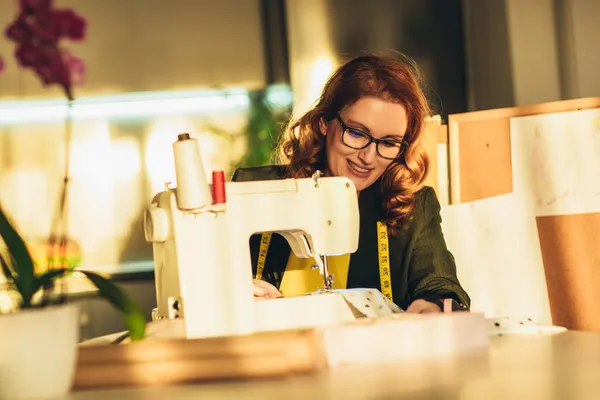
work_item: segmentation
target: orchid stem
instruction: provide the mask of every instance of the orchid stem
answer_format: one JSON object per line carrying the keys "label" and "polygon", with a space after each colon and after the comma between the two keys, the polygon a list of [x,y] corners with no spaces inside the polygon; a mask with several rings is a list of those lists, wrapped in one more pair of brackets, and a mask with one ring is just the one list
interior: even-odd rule
{"label": "orchid stem", "polygon": [[[58,257],[58,268],[68,268],[67,256],[68,234],[68,189],[70,178],[70,155],[72,132],[72,111],[73,101],[70,95],[68,98],[68,105],[65,126],[65,166],[62,186],[59,198],[59,203],[52,224],[51,232],[49,238],[47,259],[53,264],[48,266],[48,269],[52,269],[56,260],[54,251],[57,239],[59,244]],[[60,302],[65,302],[67,291],[65,278],[61,278]]]}

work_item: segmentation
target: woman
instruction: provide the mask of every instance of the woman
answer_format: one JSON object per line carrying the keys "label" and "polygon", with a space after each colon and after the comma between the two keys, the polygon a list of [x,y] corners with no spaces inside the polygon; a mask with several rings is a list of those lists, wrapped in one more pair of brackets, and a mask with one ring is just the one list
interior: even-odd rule
{"label": "woman", "polygon": [[[422,185],[429,168],[428,158],[420,142],[423,124],[430,111],[424,94],[419,85],[414,66],[406,58],[401,60],[374,56],[360,56],[346,63],[335,72],[325,86],[320,98],[313,108],[289,126],[278,147],[280,165],[276,166],[238,169],[234,174],[233,181],[260,180],[309,177],[318,169],[326,175],[348,177],[354,184],[359,195],[360,218],[359,248],[355,254],[330,258],[327,263],[334,276],[334,288],[377,288],[404,310],[417,313],[440,312],[450,303],[454,310],[469,308],[470,300],[457,279],[454,258],[446,247],[441,228],[440,205],[433,189]],[[296,259],[282,236],[254,235],[250,240],[256,297],[296,296],[323,286],[318,270],[310,269],[310,259]],[[388,244],[389,264],[380,256],[386,252],[381,243]],[[266,252],[266,259],[257,255]]]}

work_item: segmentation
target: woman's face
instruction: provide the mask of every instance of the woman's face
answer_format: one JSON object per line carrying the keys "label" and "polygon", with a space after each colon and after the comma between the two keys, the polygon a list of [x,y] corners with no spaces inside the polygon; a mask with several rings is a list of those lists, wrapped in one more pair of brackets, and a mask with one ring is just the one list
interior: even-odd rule
{"label": "woman's face", "polygon": [[[352,130],[355,138],[362,133],[369,135],[376,139],[383,139],[387,141],[379,145],[380,152],[388,154],[395,142],[401,142],[404,137],[408,123],[406,110],[403,105],[386,101],[372,97],[363,97],[351,106],[342,110],[339,115],[341,122],[336,118],[330,121],[321,120],[320,129],[322,134],[326,136],[326,152],[328,172],[330,175],[348,177],[354,184],[358,192],[367,188],[379,178],[393,160],[387,159],[378,154],[376,143],[372,142],[366,148],[358,150],[347,146],[342,140],[343,129],[342,123]],[[347,143],[352,143],[348,130],[344,138]]]}

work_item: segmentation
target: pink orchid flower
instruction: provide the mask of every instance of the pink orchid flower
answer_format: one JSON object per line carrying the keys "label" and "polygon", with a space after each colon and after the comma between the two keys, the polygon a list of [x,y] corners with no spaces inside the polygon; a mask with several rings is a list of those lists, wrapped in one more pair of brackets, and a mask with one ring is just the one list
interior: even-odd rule
{"label": "pink orchid flower", "polygon": [[16,43],[15,55],[20,66],[33,69],[45,85],[51,85],[56,84],[62,87],[70,100],[72,100],[72,87],[83,82],[85,67],[83,61],[59,45],[59,39],[65,39],[75,41],[82,40],[85,36],[87,24],[86,20],[70,9],[53,9],[52,0],[19,0],[20,9],[17,17],[7,28],[5,34],[11,40]]}

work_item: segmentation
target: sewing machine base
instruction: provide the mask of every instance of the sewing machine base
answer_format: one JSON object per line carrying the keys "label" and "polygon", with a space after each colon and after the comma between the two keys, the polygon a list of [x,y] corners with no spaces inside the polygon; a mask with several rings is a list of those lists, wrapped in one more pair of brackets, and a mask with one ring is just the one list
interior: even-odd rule
{"label": "sewing machine base", "polygon": [[[340,293],[325,292],[318,295],[310,295],[290,298],[260,299],[255,300],[256,317],[255,324],[255,332],[278,331],[307,328],[321,327],[330,325],[355,321],[360,315],[353,314],[353,309]],[[180,318],[164,319],[151,322],[146,336],[153,338],[161,339],[186,338],[184,319]],[[191,339],[202,339],[200,338],[187,338]]]}
{"label": "sewing machine base", "polygon": [[[380,362],[395,362],[446,354],[455,354],[487,347],[490,333],[488,323],[483,314],[466,312],[448,313],[422,314],[397,313],[382,306],[377,315],[365,316],[347,301],[348,291],[330,292],[291,298],[263,300],[255,300],[257,315],[257,332],[281,332],[300,331],[307,328],[316,330],[321,336],[321,347],[329,366],[366,364]],[[184,320],[180,318],[159,320],[149,324],[146,340],[186,339]],[[373,301],[373,291],[363,291],[362,293]],[[245,337],[236,335],[227,338]]]}
{"label": "sewing machine base", "polygon": [[[388,301],[378,290],[370,289],[352,289],[348,290],[321,291],[297,297],[270,299],[255,299],[255,327],[254,331],[259,332],[305,328],[312,328],[354,321],[360,318],[386,316],[403,311],[394,304]],[[162,324],[176,331],[159,333],[171,337],[185,338],[186,334],[183,319],[176,318],[165,321],[180,321],[170,324]],[[193,340],[199,337],[186,337]]]}

